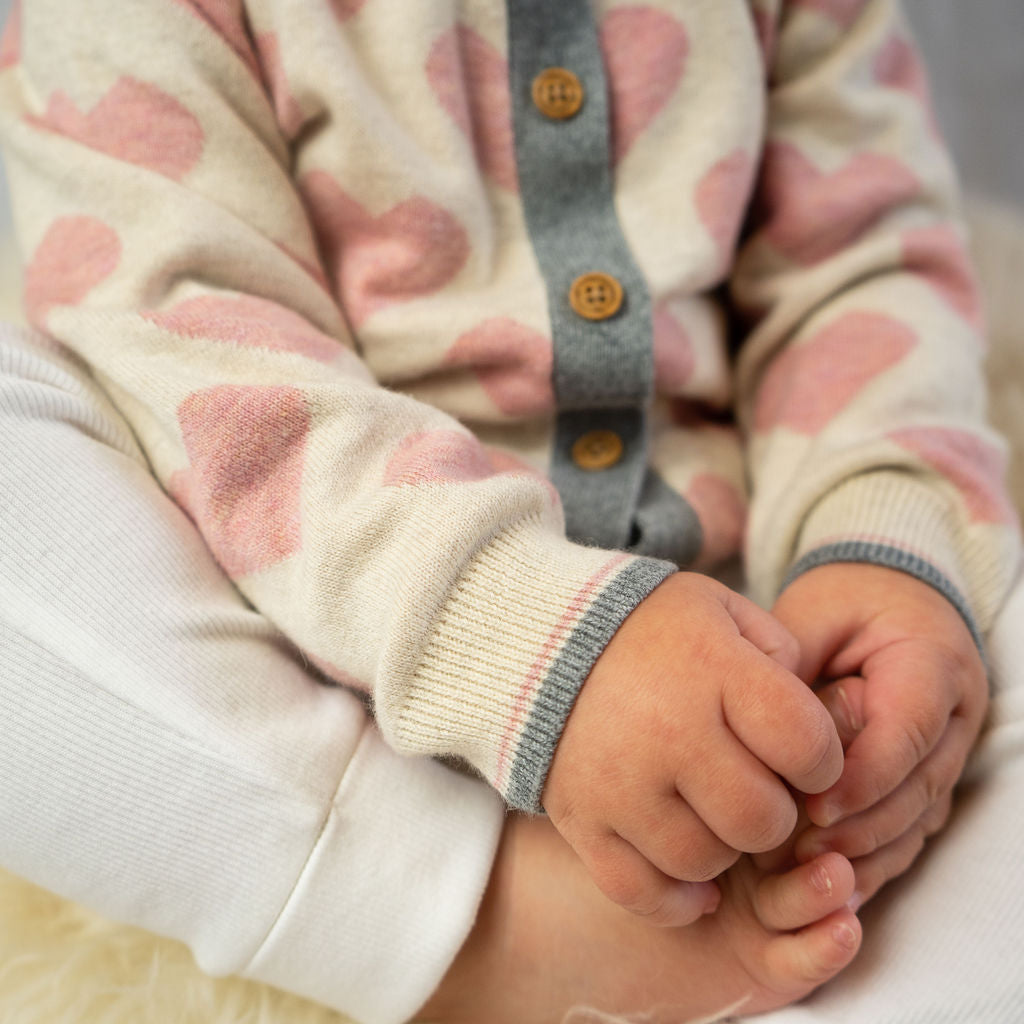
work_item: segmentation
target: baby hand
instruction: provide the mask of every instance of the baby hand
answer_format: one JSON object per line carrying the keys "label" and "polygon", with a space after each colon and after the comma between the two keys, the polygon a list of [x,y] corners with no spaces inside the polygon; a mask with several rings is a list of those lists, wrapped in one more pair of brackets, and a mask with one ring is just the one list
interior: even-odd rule
{"label": "baby hand", "polygon": [[834,785],[842,770],[842,747],[835,727],[824,705],[794,673],[799,656],[794,639],[772,616],[716,581],[695,573],[679,573],[666,580],[628,617],[594,665],[568,719],[541,796],[548,816],[582,859],[599,888],[616,903],[661,925],[687,925],[718,905],[714,879],[743,853],[775,848],[791,834],[797,819],[796,805],[782,778],[804,793],[818,793]]}
{"label": "baby hand", "polygon": [[988,687],[984,667],[968,628],[951,603],[932,587],[900,571],[867,564],[836,564],[819,567],[796,579],[781,595],[774,612],[799,640],[802,659],[798,671],[805,680],[832,679],[818,694],[831,711],[847,750],[842,776],[833,787],[806,800],[807,813],[815,825],[802,833],[796,843],[796,857],[804,862],[826,850],[838,851],[854,862],[859,899],[867,899],[887,881],[910,867],[928,837],[943,826],[951,808],[951,793],[979,731],[987,707]]}

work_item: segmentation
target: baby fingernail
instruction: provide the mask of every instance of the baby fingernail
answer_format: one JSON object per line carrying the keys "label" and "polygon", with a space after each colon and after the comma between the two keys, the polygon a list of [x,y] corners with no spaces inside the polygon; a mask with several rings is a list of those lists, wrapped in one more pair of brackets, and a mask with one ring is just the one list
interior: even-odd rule
{"label": "baby fingernail", "polygon": [[811,877],[812,883],[817,890],[822,894],[829,897],[833,894],[833,885],[832,880],[828,872],[823,866],[819,865],[814,870]]}
{"label": "baby fingernail", "polygon": [[832,930],[832,935],[835,942],[845,949],[854,949],[857,943],[857,937],[855,932],[848,925],[842,924],[836,924]]}
{"label": "baby fingernail", "polygon": [[841,816],[841,811],[837,803],[831,802],[825,802],[815,819],[815,823],[824,828],[828,827],[835,823]]}
{"label": "baby fingernail", "polygon": [[862,905],[864,901],[863,896],[860,892],[855,892],[847,902],[846,905],[852,912],[856,913]]}
{"label": "baby fingernail", "polygon": [[709,915],[714,913],[719,907],[721,900],[721,892],[716,885],[714,893],[710,895],[703,911],[703,915]]}
{"label": "baby fingernail", "polygon": [[841,685],[837,687],[837,693],[839,701],[842,706],[842,712],[850,731],[856,733],[861,731],[862,725],[856,715],[845,689]]}

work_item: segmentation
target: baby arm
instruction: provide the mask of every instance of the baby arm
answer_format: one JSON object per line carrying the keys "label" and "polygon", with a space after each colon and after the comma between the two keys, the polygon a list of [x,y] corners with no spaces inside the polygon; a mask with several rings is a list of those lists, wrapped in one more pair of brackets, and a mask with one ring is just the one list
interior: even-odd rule
{"label": "baby arm", "polygon": [[[384,739],[405,754],[457,756],[471,763],[515,806],[535,810],[541,781],[567,710],[594,659],[623,619],[675,566],[569,543],[551,485],[530,467],[493,454],[453,416],[388,386],[405,372],[380,366],[381,348],[438,360],[463,330],[447,315],[420,316],[423,268],[390,233],[398,220],[429,236],[436,226],[431,201],[403,199],[402,187],[420,189],[416,158],[376,121],[360,147],[322,144],[327,112],[314,95],[281,122],[261,68],[287,4],[236,5],[221,18],[201,18],[191,4],[148,4],[137,21],[112,21],[100,0],[82,0],[69,20],[66,0],[34,0],[9,38],[13,64],[0,67],[0,118],[26,268],[28,317],[83,357],[127,418],[155,475],[191,517],[221,566],[246,598],[331,678],[370,695]],[[289,31],[340,39],[331,4],[318,4]],[[427,190],[438,199],[460,195],[451,221],[472,225],[472,202],[444,176]],[[325,59],[332,88],[372,89],[358,61],[340,71]],[[407,316],[391,344],[370,344],[378,317]],[[410,176],[382,193],[379,161]],[[249,14],[262,18],[263,52],[251,40]],[[370,116],[339,100],[338,117]],[[462,291],[454,291],[451,308],[468,309]]]}
{"label": "baby arm", "polygon": [[684,572],[663,582],[626,620],[595,664],[563,731],[543,793],[543,803],[554,824],[580,855],[600,889],[613,901],[659,924],[686,924],[717,906],[718,889],[710,882],[745,852],[762,852],[778,846],[793,832],[798,812],[783,779],[801,792],[820,793],[839,780],[843,754],[837,732],[820,700],[793,674],[798,658],[794,637],[767,613],[713,579]]}
{"label": "baby arm", "polygon": [[801,642],[803,678],[833,680],[820,694],[836,716],[848,755],[837,786],[807,800],[812,827],[796,844],[801,857],[825,845],[858,858],[858,888],[865,897],[910,863],[926,836],[942,826],[951,793],[985,710],[985,679],[975,641],[989,628],[1018,565],[1020,535],[1002,480],[1003,447],[985,423],[981,309],[958,222],[955,178],[930,111],[924,74],[898,5],[890,0],[866,0],[856,4],[786,5],[774,51],[765,154],[752,216],[732,281],[732,294],[752,327],[739,358],[739,409],[749,440],[752,499],[746,551],[754,595],[766,605],[784,589],[775,611]]}
{"label": "baby arm", "polygon": [[908,868],[928,836],[940,829],[949,815],[952,791],[980,729],[989,700],[985,667],[966,623],[949,600],[927,584],[907,574],[879,566],[838,563],[817,568],[794,580],[781,595],[774,611],[800,640],[800,675],[809,681],[832,680],[818,693],[832,713],[847,749],[842,776],[835,785],[805,801],[812,824],[796,841],[797,859],[808,860],[826,850],[838,851],[855,862],[858,898],[867,899],[886,881]]}

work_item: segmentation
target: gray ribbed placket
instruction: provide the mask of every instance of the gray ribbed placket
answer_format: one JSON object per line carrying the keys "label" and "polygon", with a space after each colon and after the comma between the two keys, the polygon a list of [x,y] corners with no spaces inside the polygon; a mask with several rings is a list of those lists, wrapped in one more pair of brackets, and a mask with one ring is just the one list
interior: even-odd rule
{"label": "gray ribbed placket", "polygon": [[[647,463],[646,410],[651,396],[653,372],[651,304],[647,288],[624,237],[615,212],[611,179],[608,95],[597,30],[588,0],[508,0],[510,83],[520,189],[532,245],[546,281],[554,351],[553,383],[559,411],[549,474],[562,499],[570,538],[614,549],[629,546]],[[535,75],[549,67],[564,67],[579,77],[584,89],[583,107],[569,120],[553,120],[539,112],[530,92]],[[568,297],[573,280],[594,270],[610,274],[622,284],[625,296],[622,308],[608,320],[590,321],[573,311]],[[624,443],[623,456],[614,466],[598,471],[580,469],[572,459],[572,446],[581,435],[595,429],[615,431]]]}

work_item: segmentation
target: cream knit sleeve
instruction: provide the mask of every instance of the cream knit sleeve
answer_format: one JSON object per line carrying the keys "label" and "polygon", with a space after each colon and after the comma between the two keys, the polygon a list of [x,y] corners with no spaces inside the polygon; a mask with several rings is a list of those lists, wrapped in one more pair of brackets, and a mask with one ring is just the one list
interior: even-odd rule
{"label": "cream knit sleeve", "polygon": [[730,286],[748,332],[739,358],[739,398],[754,493],[747,543],[751,577],[760,600],[770,601],[788,576],[830,561],[869,561],[902,569],[931,583],[953,601],[978,635],[988,629],[1013,576],[1019,552],[1017,520],[1004,488],[1004,446],[985,423],[983,319],[958,217],[955,178],[929,104],[926,78],[899,5],[893,0],[791,0],[764,18],[771,50],[766,145],[751,219]]}
{"label": "cream knit sleeve", "polygon": [[319,267],[313,231],[291,173],[292,154],[266,83],[272,76],[247,31],[241,5],[129,2],[113,13],[103,0],[33,0],[9,26],[0,73],[0,118],[8,154],[17,228],[27,261],[26,302],[31,321],[75,350],[88,362],[131,424],[157,477],[194,520],[217,559],[244,595],[332,678],[370,695],[384,737],[402,753],[457,755],[471,763],[515,805],[534,809],[562,726],[589,668],[625,616],[673,569],[670,565],[566,542],[559,504],[542,476],[495,461],[475,437],[447,414],[378,385],[359,355]]}
{"label": "cream knit sleeve", "polygon": [[364,1024],[398,1024],[409,1019],[435,989],[473,925],[505,818],[501,800],[484,784],[429,760],[400,757],[383,743],[357,695],[322,684],[297,652],[231,587],[186,519],[158,488],[131,433],[79,361],[41,339],[0,326],[0,709],[0,819],[0,863],[5,869],[112,918],[184,942],[207,974],[244,974],[327,1004]]}

